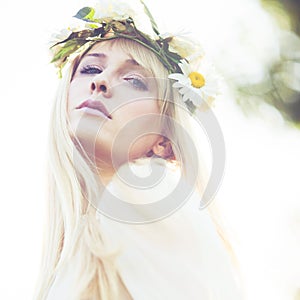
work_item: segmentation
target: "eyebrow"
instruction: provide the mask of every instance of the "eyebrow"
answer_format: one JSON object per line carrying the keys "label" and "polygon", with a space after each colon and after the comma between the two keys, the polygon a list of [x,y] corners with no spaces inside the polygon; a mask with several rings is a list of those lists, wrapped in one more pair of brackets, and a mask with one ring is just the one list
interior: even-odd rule
{"label": "eyebrow", "polygon": [[136,60],[132,59],[127,59],[125,62],[129,64],[138,66],[142,67]]}
{"label": "eyebrow", "polygon": [[103,53],[89,53],[84,56],[98,57],[101,58],[106,58],[107,56]]}
{"label": "eyebrow", "polygon": [[[151,72],[141,65],[134,59],[132,58],[128,58],[121,64],[124,66],[132,66],[141,69],[144,73],[145,71],[145,75],[150,76],[148,75],[152,73]],[[94,52],[96,53],[91,52],[93,53],[88,53],[83,57],[94,57],[99,58],[105,60],[107,59],[107,55],[103,53],[99,52]]]}
{"label": "eyebrow", "polygon": [[[107,55],[103,53],[89,53],[85,55],[91,57],[103,58],[107,58]],[[137,61],[132,58],[125,60],[125,63],[128,64],[142,67]]]}

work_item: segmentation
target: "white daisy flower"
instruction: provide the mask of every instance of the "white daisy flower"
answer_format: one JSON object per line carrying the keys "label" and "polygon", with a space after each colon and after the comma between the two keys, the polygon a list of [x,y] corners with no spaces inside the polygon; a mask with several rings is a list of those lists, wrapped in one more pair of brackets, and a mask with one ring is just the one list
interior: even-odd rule
{"label": "white daisy flower", "polygon": [[95,13],[94,18],[97,19],[108,18],[106,17],[117,19],[118,17],[121,18],[130,16],[134,17],[135,16],[135,12],[132,8],[131,6],[126,3],[121,3],[118,1],[108,0],[104,0],[100,2],[102,3],[97,3],[94,5]]}
{"label": "white daisy flower", "polygon": [[187,36],[183,35],[182,35],[178,34],[174,34],[173,37],[169,43],[169,50],[173,52],[177,53],[182,57],[186,58],[189,62],[190,60],[195,58],[192,57],[196,54],[198,57],[204,55],[204,51],[200,45],[196,43]]}
{"label": "white daisy flower", "polygon": [[59,42],[61,42],[69,37],[69,36],[72,32],[81,30],[83,30],[76,27],[69,26],[69,27],[56,32],[51,35],[50,45],[51,44],[55,44]]}
{"label": "white daisy flower", "polygon": [[136,27],[141,31],[149,35],[152,39],[156,39],[157,37],[153,32],[150,20],[149,19],[144,12],[144,7],[139,0],[128,0],[125,2],[121,2],[118,0],[101,0],[101,3],[97,3],[91,7],[95,8],[95,12],[94,19],[112,18],[115,20],[122,20],[126,18],[131,17],[134,22]]}
{"label": "white daisy flower", "polygon": [[173,87],[178,89],[179,93],[183,96],[183,101],[185,102],[188,100],[192,101],[195,106],[198,107],[205,102],[210,105],[213,100],[219,92],[218,80],[216,75],[214,73],[211,66],[202,62],[197,71],[193,71],[190,65],[183,59],[179,65],[183,73],[184,74],[176,73],[170,74],[169,78],[178,81],[173,84]]}

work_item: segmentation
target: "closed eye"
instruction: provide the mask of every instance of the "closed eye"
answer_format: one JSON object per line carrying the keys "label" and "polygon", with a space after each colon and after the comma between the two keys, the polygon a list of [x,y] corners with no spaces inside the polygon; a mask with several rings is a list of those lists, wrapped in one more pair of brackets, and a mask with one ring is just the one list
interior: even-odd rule
{"label": "closed eye", "polygon": [[140,90],[147,91],[148,89],[147,85],[146,84],[142,79],[135,77],[131,76],[133,77],[125,77],[124,80],[130,83],[135,89]]}
{"label": "closed eye", "polygon": [[102,69],[100,67],[91,65],[86,65],[88,66],[84,66],[80,69],[80,73],[83,74],[98,74],[102,73]]}

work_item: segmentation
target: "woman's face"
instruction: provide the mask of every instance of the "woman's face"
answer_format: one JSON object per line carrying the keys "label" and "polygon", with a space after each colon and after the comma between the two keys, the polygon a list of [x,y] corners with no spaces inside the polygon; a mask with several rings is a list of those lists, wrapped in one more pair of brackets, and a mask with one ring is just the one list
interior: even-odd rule
{"label": "woman's face", "polygon": [[151,73],[136,62],[130,54],[123,51],[118,44],[113,44],[109,42],[102,42],[95,45],[81,60],[75,72],[71,82],[68,97],[68,111],[71,127],[87,152],[93,153],[96,158],[111,165],[113,155],[114,163],[121,164],[128,160],[135,159],[143,156],[152,149],[159,139],[160,128],[158,118],[160,111],[157,99],[157,87],[155,79],[151,77]]}

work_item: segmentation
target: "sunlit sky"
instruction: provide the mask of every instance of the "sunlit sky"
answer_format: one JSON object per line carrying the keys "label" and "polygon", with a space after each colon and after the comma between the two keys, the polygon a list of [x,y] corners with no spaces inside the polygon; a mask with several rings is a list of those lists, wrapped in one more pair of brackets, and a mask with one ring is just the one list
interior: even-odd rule
{"label": "sunlit sky", "polygon": [[[47,2],[31,0],[27,1],[2,1],[0,5],[2,16],[1,44],[2,98],[1,137],[2,205],[0,224],[1,243],[0,270],[1,282],[0,299],[32,299],[33,292],[41,253],[42,233],[46,187],[45,179],[46,149],[49,114],[57,82],[55,71],[49,63],[47,44],[53,31],[66,24],[66,16],[74,16],[79,2],[68,0],[52,0]],[[299,154],[300,146],[299,131],[285,125],[280,115],[271,108],[261,106],[262,117],[254,116],[246,118],[230,96],[215,103],[215,110],[223,130],[227,149],[226,173],[218,197],[233,236],[245,281],[248,299],[264,299],[283,300],[292,299],[300,282],[299,252],[300,248],[300,221]],[[277,32],[271,20],[259,6],[257,0],[214,0],[208,1],[186,0],[179,5],[170,0],[159,1],[149,0],[148,4],[160,26],[170,32],[188,31],[201,41],[208,54],[215,60],[217,67],[234,80],[248,80],[254,82],[263,76],[265,66],[278,56]]]}

